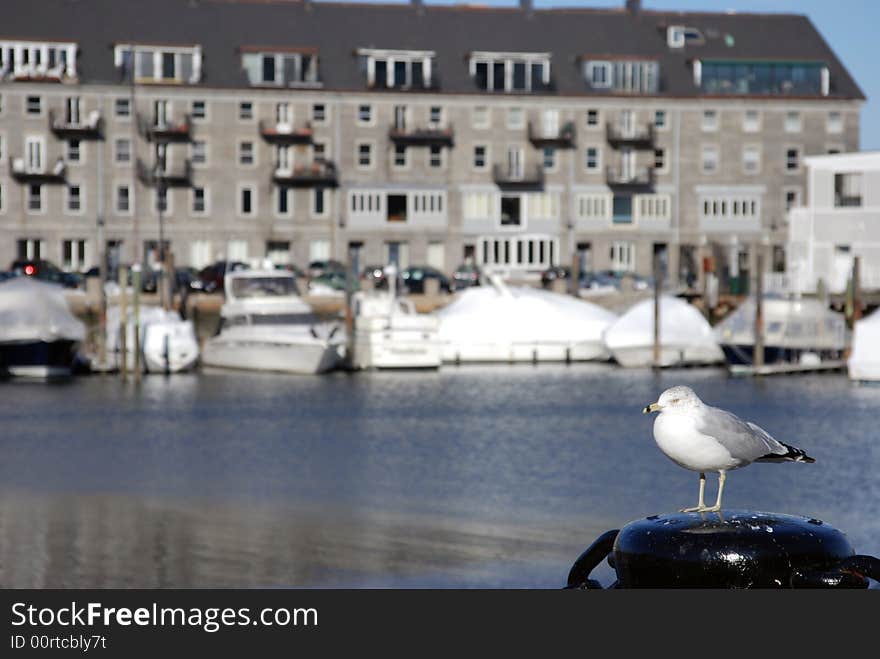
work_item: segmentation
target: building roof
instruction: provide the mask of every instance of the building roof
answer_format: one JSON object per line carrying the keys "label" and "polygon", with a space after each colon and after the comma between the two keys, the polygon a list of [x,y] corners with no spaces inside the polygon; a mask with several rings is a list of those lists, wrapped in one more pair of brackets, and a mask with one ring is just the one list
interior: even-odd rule
{"label": "building roof", "polygon": [[880,170],[880,151],[863,151],[834,154],[825,154],[805,157],[804,162],[810,169],[837,171],[873,171]]}
{"label": "building roof", "polygon": [[[81,48],[77,68],[82,82],[119,82],[120,74],[113,65],[112,44],[129,42],[196,43],[202,46],[204,66],[201,84],[210,87],[248,87],[241,65],[241,47],[270,45],[285,49],[318,49],[321,78],[326,89],[366,90],[366,83],[356,61],[357,48],[435,50],[440,92],[478,92],[468,75],[467,56],[472,51],[550,52],[554,93],[566,95],[594,94],[584,81],[580,61],[585,53],[599,53],[614,57],[642,57],[660,62],[662,95],[686,97],[701,95],[693,80],[693,59],[747,59],[826,62],[830,73],[832,98],[865,99],[862,91],[806,16],[787,14],[696,13],[574,8],[550,9],[511,7],[352,4],[286,0],[4,0],[0,39],[75,40]],[[666,42],[666,26],[681,25],[700,29],[705,43],[672,50]]]}

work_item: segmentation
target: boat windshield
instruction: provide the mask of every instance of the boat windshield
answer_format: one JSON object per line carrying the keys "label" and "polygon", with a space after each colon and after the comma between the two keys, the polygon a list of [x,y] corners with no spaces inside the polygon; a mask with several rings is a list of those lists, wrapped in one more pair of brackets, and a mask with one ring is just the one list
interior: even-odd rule
{"label": "boat windshield", "polygon": [[254,314],[245,314],[224,318],[221,323],[221,328],[230,327],[252,325],[314,325],[320,321],[315,314],[306,312],[307,313],[276,313]]}
{"label": "boat windshield", "polygon": [[232,292],[235,298],[262,298],[297,295],[299,294],[294,277],[242,277],[232,280]]}

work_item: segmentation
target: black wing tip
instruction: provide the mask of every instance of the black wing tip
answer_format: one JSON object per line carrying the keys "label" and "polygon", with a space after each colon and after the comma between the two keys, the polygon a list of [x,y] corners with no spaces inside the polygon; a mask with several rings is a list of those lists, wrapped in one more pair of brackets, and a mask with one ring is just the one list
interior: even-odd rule
{"label": "black wing tip", "polygon": [[783,454],[777,454],[771,453],[761,457],[758,461],[774,462],[791,461],[809,463],[814,463],[817,461],[812,457],[807,455],[804,450],[779,442],[786,448],[787,452]]}

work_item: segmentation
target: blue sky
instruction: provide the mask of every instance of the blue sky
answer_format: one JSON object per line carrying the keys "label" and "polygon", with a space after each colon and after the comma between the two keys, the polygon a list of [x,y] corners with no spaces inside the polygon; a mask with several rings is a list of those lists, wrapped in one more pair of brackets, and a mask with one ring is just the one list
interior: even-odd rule
{"label": "blue sky", "polygon": [[[663,10],[687,10],[800,13],[808,16],[859,84],[868,99],[863,107],[861,120],[861,149],[866,150],[880,150],[880,69],[875,63],[879,54],[877,27],[880,23],[880,3],[875,0],[724,0],[717,2],[710,0],[642,0],[644,8]],[[625,0],[533,0],[536,7],[582,6],[595,7],[621,7]],[[510,6],[518,4],[518,0],[470,0],[471,4]],[[425,0],[426,4],[457,4],[452,0]]]}

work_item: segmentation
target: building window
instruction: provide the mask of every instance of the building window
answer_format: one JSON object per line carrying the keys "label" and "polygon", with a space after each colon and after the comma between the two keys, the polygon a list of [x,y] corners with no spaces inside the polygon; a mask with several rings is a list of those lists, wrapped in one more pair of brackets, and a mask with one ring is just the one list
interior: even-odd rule
{"label": "building window", "polygon": [[191,190],[192,197],[191,198],[192,204],[191,208],[193,214],[200,215],[206,213],[207,208],[206,195],[206,190],[202,187],[193,187]]}
{"label": "building window", "polygon": [[312,121],[316,123],[325,123],[327,119],[326,105],[322,103],[312,104]]}
{"label": "building window", "polygon": [[66,191],[67,202],[66,207],[69,212],[74,213],[79,213],[82,209],[81,189],[79,185],[68,185]]}
{"label": "building window", "polygon": [[702,121],[701,126],[703,131],[717,131],[719,127],[719,114],[717,110],[711,109],[705,109],[702,114]]}
{"label": "building window", "polygon": [[611,243],[610,254],[610,266],[612,270],[620,272],[630,272],[634,271],[636,266],[635,249],[635,244],[628,241],[615,241]]}
{"label": "building window", "polygon": [[521,199],[520,195],[502,195],[500,207],[501,212],[500,221],[501,226],[506,227],[519,227],[521,224]]}
{"label": "building window", "polygon": [[191,160],[192,164],[202,166],[207,165],[207,145],[205,141],[197,140],[191,143]]}
{"label": "building window", "polygon": [[193,119],[198,120],[203,120],[207,118],[207,111],[206,102],[203,100],[193,100],[191,107],[191,115]]}
{"label": "building window", "polygon": [[826,129],[827,133],[839,133],[843,132],[843,116],[841,112],[837,111],[832,111],[828,113]]}
{"label": "building window", "polygon": [[443,123],[443,108],[440,106],[431,106],[429,109],[429,125],[432,127],[440,127]]}
{"label": "building window", "polygon": [[130,187],[126,184],[121,184],[116,186],[115,201],[116,199],[115,207],[118,214],[129,214],[131,206],[130,203]]}
{"label": "building window", "polygon": [[587,127],[591,128],[595,128],[599,126],[600,118],[600,114],[598,109],[589,109],[586,113],[586,123]]}
{"label": "building window", "polygon": [[632,203],[633,199],[631,195],[614,195],[612,199],[612,222],[615,224],[631,224],[633,221]]}
{"label": "building window", "polygon": [[443,154],[442,147],[438,145],[431,145],[429,151],[429,167],[434,168],[441,168],[443,164]]}
{"label": "building window", "polygon": [[313,189],[312,194],[312,215],[315,217],[324,217],[327,212],[327,208],[326,189],[318,187]]}
{"label": "building window", "polygon": [[34,212],[39,212],[43,210],[43,194],[42,196],[43,187],[38,184],[28,184],[27,206],[28,210]]}
{"label": "building window", "polygon": [[114,159],[116,163],[129,163],[131,160],[131,143],[129,139],[125,138],[117,138],[114,142]]}
{"label": "building window", "polygon": [[86,265],[86,240],[82,239],[76,239],[72,240],[62,240],[62,266],[65,271],[80,271],[85,269]]}
{"label": "building window", "polygon": [[759,95],[827,95],[830,81],[827,67],[820,62],[742,61],[701,60],[695,63],[695,80],[703,93],[716,94]]}
{"label": "building window", "polygon": [[759,218],[760,212],[758,198],[754,197],[724,196],[701,196],[700,201],[700,207],[701,217],[706,220],[728,221],[733,220],[747,220],[752,221]]}
{"label": "building window", "polygon": [[787,172],[792,173],[798,171],[800,166],[800,149],[796,147],[791,147],[786,149],[785,167]]}
{"label": "building window", "polygon": [[407,148],[405,145],[397,144],[394,147],[394,160],[393,160],[395,168],[403,168],[407,167]]}
{"label": "building window", "polygon": [[747,174],[758,174],[761,170],[761,150],[759,145],[753,145],[743,145],[742,160],[743,172]]}
{"label": "building window", "polygon": [[0,184],[0,213],[2,213],[5,209],[5,190],[3,185],[1,181]]}
{"label": "building window", "polygon": [[28,95],[26,98],[25,108],[26,114],[30,115],[37,116],[42,114],[42,97],[37,95]]}
{"label": "building window", "polygon": [[254,110],[253,103],[248,101],[244,101],[239,103],[239,120],[246,121],[253,120],[254,116]]}
{"label": "building window", "polygon": [[473,163],[474,169],[481,170],[485,170],[488,165],[488,160],[487,145],[474,145],[474,152]]}
{"label": "building window", "polygon": [[794,111],[789,111],[785,113],[784,128],[786,132],[801,132],[801,116],[800,112]]}
{"label": "building window", "polygon": [[800,206],[800,200],[801,196],[799,188],[790,188],[785,191],[784,202],[786,212],[787,211]]}
{"label": "building window", "polygon": [[259,52],[247,52],[242,55],[242,66],[251,85],[284,86],[292,87],[297,86],[312,86],[320,84],[317,52],[285,53]]}
{"label": "building window", "polygon": [[67,141],[67,149],[66,158],[69,163],[77,163],[81,162],[81,142],[77,139],[71,139]]}
{"label": "building window", "polygon": [[126,118],[130,117],[131,111],[129,98],[116,98],[114,101],[114,113],[117,118]]}
{"label": "building window", "polygon": [[556,164],[556,149],[552,147],[545,147],[543,150],[543,165],[544,169],[550,171],[555,170]]}
{"label": "building window", "polygon": [[463,195],[463,215],[465,220],[485,220],[492,217],[496,198],[495,194],[487,192],[465,192]]}
{"label": "building window", "polygon": [[559,197],[558,193],[545,192],[541,193],[533,193],[528,195],[528,215],[530,219],[543,220],[556,220],[559,216]]}
{"label": "building window", "polygon": [[761,125],[761,116],[759,110],[744,110],[743,117],[742,130],[745,132],[759,132]]}
{"label": "building window", "polygon": [[434,53],[430,51],[414,51],[362,49],[358,51],[361,69],[365,72],[368,86],[374,88],[419,89],[432,87],[432,78]]}
{"label": "building window", "polygon": [[634,202],[637,218],[640,220],[669,220],[671,216],[671,199],[670,195],[662,194],[641,194],[634,196]]}
{"label": "building window", "polygon": [[8,77],[14,80],[36,80],[57,82],[76,77],[76,62],[77,44],[70,42],[0,41],[0,76]]}
{"label": "building window", "polygon": [[600,161],[600,151],[598,147],[587,147],[585,151],[585,166],[587,170],[594,171],[599,169],[601,164]]}
{"label": "building window", "polygon": [[239,144],[239,164],[243,166],[251,166],[255,164],[255,158],[254,143],[250,141],[241,141]]}
{"label": "building window", "polygon": [[256,206],[255,189],[251,186],[244,186],[240,188],[239,195],[239,215],[247,217],[254,215]]}
{"label": "building window", "polygon": [[719,147],[716,145],[703,145],[701,159],[702,172],[705,174],[713,174],[718,171],[720,158]]}
{"label": "building window", "polygon": [[161,186],[155,189],[155,207],[157,212],[161,212],[165,213],[170,211],[170,197],[168,193],[168,187]]}
{"label": "building window", "polygon": [[519,107],[515,107],[507,109],[506,125],[508,129],[522,129],[525,124],[525,114],[523,108]]}
{"label": "building window", "polygon": [[372,143],[359,143],[357,146],[357,163],[359,168],[370,168],[372,165]]}
{"label": "building window", "polygon": [[667,115],[665,110],[656,110],[654,113],[654,124],[655,128],[660,129],[665,129],[667,126]]}
{"label": "building window", "polygon": [[611,89],[618,92],[631,93],[654,94],[659,91],[659,64],[655,61],[622,60],[610,61],[598,61],[590,60],[585,62],[584,69],[584,75],[588,85],[594,89]]}
{"label": "building window", "polygon": [[519,92],[540,91],[548,89],[550,85],[550,55],[541,53],[503,54],[479,52],[473,53],[470,59],[470,73],[478,89],[494,92]]}
{"label": "building window", "polygon": [[199,46],[179,47],[166,46],[156,47],[126,45],[116,45],[114,52],[115,65],[121,69],[126,77],[130,80],[132,50],[134,54],[134,77],[136,81],[152,82],[161,81],[169,81],[193,84],[199,82],[201,75],[201,50]]}
{"label": "building window", "polygon": [[327,146],[325,142],[317,141],[312,144],[312,158],[313,162],[318,163],[322,163],[326,162]]}
{"label": "building window", "polygon": [[576,203],[576,212],[578,219],[591,220],[607,220],[609,216],[609,195],[600,193],[596,194],[584,194],[578,195]]}
{"label": "building window", "polygon": [[662,148],[654,149],[654,168],[659,171],[665,171],[667,162],[666,155],[666,149]]}
{"label": "building window", "polygon": [[472,115],[472,124],[475,129],[485,129],[489,127],[490,123],[490,112],[488,107],[484,106],[477,106],[473,108]]}
{"label": "building window", "polygon": [[834,203],[835,207],[860,207],[862,204],[862,173],[836,173],[834,176]]}
{"label": "building window", "polygon": [[359,124],[363,125],[372,124],[372,106],[368,104],[362,104],[358,106],[358,112],[357,119]]}
{"label": "building window", "polygon": [[290,197],[293,191],[289,188],[284,186],[280,186],[276,188],[276,214],[283,217],[289,216],[291,211],[291,201]]}

